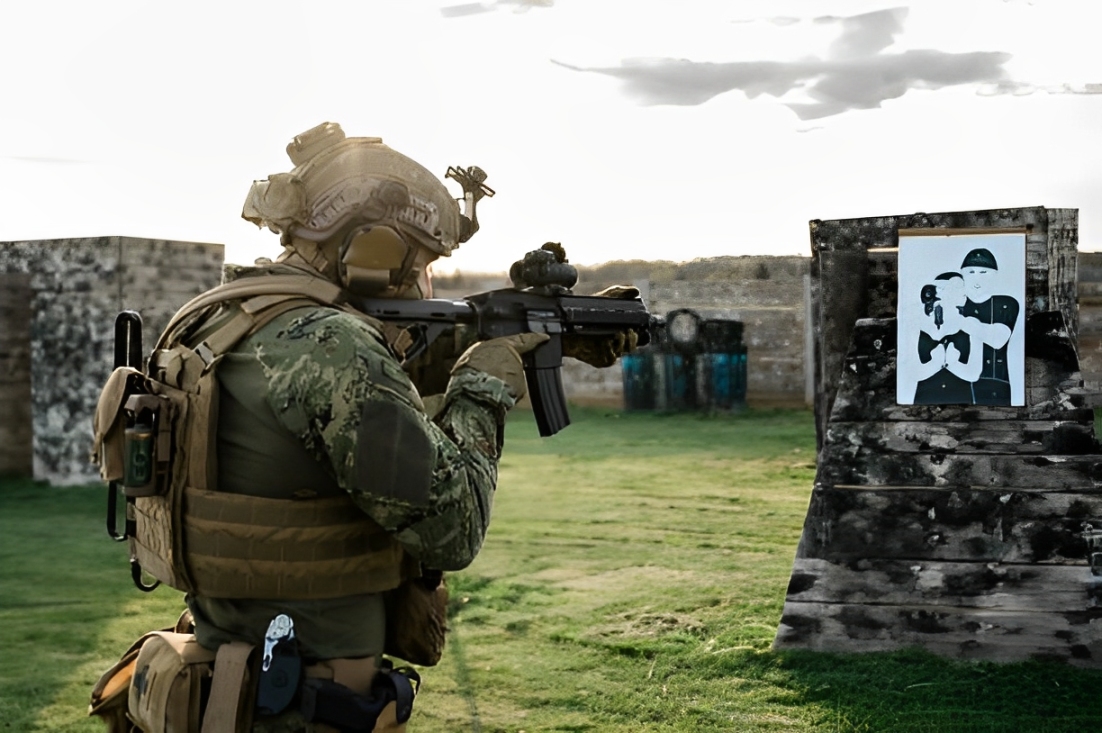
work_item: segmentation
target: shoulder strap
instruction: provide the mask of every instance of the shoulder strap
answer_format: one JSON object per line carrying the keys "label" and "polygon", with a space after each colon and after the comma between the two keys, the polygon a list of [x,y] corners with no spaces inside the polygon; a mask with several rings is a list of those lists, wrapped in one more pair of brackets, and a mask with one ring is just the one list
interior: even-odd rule
{"label": "shoulder strap", "polygon": [[233,349],[239,341],[263,327],[280,315],[294,309],[316,305],[316,301],[295,295],[266,295],[251,299],[239,304],[237,312],[207,335],[202,342],[193,346],[181,342],[182,330],[165,331],[150,357],[149,373],[164,383],[190,391],[222,355]]}
{"label": "shoulder strap", "polygon": [[235,300],[249,300],[255,298],[258,302],[254,312],[271,304],[271,299],[278,301],[290,296],[305,298],[318,303],[336,306],[344,301],[345,293],[338,285],[322,278],[305,275],[273,275],[247,278],[218,286],[194,298],[179,309],[163,332],[154,349],[163,348],[166,341],[184,324],[190,320],[190,316],[198,314],[211,306]]}

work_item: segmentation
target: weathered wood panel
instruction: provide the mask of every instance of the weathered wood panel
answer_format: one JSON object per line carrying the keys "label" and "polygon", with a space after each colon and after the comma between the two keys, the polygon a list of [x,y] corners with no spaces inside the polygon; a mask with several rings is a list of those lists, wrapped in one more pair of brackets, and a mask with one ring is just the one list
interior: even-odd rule
{"label": "weathered wood panel", "polygon": [[869,290],[867,316],[873,318],[894,318],[897,311],[898,295],[898,261],[897,252],[893,251],[872,251],[868,252],[869,274],[868,284]]}
{"label": "weathered wood panel", "polygon": [[1102,609],[1096,608],[1062,612],[1032,612],[919,605],[877,605],[862,603],[829,604],[786,602],[775,645],[785,648],[833,652],[879,652],[919,646],[935,654],[978,661],[1014,662],[1035,659],[1061,660],[1086,666],[1098,666],[1102,659]]}
{"label": "weathered wood panel", "polygon": [[1086,561],[1086,545],[1081,535],[1083,522],[1102,517],[1102,494],[1015,490],[857,489],[820,487],[814,489],[796,557],[848,562],[870,559],[1040,563],[1083,565]]}
{"label": "weathered wood panel", "polygon": [[964,405],[897,405],[896,374],[896,319],[861,319],[852,327],[849,351],[842,362],[837,380],[837,393],[832,403],[829,422],[848,422],[865,420],[906,421],[952,420],[972,422],[984,420],[1087,420],[1090,413],[1090,396],[1081,390],[1074,345],[1070,343],[1067,333],[1058,331],[1051,312],[1043,312],[1028,320],[1025,364],[1026,407],[980,407]]}
{"label": "weathered wood panel", "polygon": [[1021,420],[1004,418],[1000,420],[964,422],[901,421],[869,422],[832,422],[828,429],[828,438],[832,443],[851,445],[859,449],[887,453],[946,453],[967,454],[984,453],[1007,454],[1082,454],[1097,453],[1099,448],[1092,425],[1070,420]]}
{"label": "weathered wood panel", "polygon": [[1076,341],[1079,327],[1077,301],[1078,267],[1078,209],[1050,209],[1048,213],[1048,227],[1047,236],[1049,271],[1050,310],[1058,311],[1062,313],[1066,322],[1072,342]]}
{"label": "weathered wood panel", "polygon": [[867,258],[863,252],[843,252],[822,252],[814,258],[813,270],[821,279],[835,283],[835,287],[820,290],[812,314],[816,337],[816,380],[820,387],[816,392],[816,404],[817,428],[820,446],[835,396],[854,324],[867,313]]}
{"label": "weathered wood panel", "polygon": [[872,559],[843,564],[818,559],[797,558],[788,589],[788,600],[801,603],[866,603],[876,605],[929,605],[1055,613],[1063,613],[1071,609],[1089,610],[1102,607],[1102,578],[1093,576],[1085,564],[1072,566],[981,562],[924,561]]}
{"label": "weathered wood panel", "polygon": [[980,453],[956,455],[941,452],[919,453],[884,453],[850,444],[831,443],[823,448],[818,479],[823,485],[849,485],[929,487],[1045,488],[1051,490],[1097,491],[1102,488],[1102,455],[997,455]]}
{"label": "weathered wood panel", "polygon": [[[1061,257],[1060,278],[1069,274],[1067,242],[1062,239],[1055,246],[1048,240],[1050,211],[1042,207],[879,217],[810,222],[812,257],[812,313],[815,332],[816,412],[818,445],[822,445],[825,429],[840,389],[839,381],[851,329],[858,319],[890,315],[896,271],[888,250],[897,247],[900,228],[941,230],[1014,229],[1026,231],[1026,318],[1043,311],[1059,310],[1067,316],[1072,340],[1076,327],[1068,306],[1069,286],[1074,304],[1074,285],[1055,285],[1064,281],[1055,276],[1049,260]],[[1027,405],[1048,401],[1056,397],[1049,374],[1032,379],[1027,373]],[[1063,232],[1074,230],[1077,214],[1074,210],[1051,210],[1055,225]],[[864,395],[878,395],[880,391],[865,389]],[[890,376],[894,383],[894,366]]]}
{"label": "weathered wood panel", "polygon": [[891,395],[864,393],[848,393],[835,399],[833,420],[837,422],[850,422],[864,419],[877,421],[916,422],[942,421],[951,422],[991,422],[1005,420],[1021,421],[1050,420],[1057,422],[1088,422],[1093,420],[1092,395],[1077,389],[1062,389],[1058,395],[1050,395],[1036,401],[1030,400],[1027,392],[1027,403],[1025,407],[918,406],[895,404],[894,391]]}

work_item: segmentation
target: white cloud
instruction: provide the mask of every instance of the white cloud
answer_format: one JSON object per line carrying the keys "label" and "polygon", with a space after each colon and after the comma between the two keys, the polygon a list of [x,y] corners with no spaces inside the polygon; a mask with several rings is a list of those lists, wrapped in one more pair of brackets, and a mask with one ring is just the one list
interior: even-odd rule
{"label": "white cloud", "polygon": [[[1002,52],[949,53],[933,49],[916,49],[895,53],[886,51],[905,27],[906,8],[892,8],[845,17],[823,16],[813,19],[814,24],[838,27],[841,31],[822,57],[808,57],[791,61],[762,60],[718,62],[668,58],[625,59],[616,67],[584,68],[562,64],[575,70],[601,73],[624,81],[626,93],[646,104],[698,105],[717,95],[738,89],[751,100],[763,94],[780,99],[804,121],[836,115],[852,110],[877,108],[886,100],[899,98],[912,89],[934,89],[967,84],[987,84],[988,93],[1007,93],[1005,65],[1012,55]],[[803,101],[788,101],[791,92]]]}

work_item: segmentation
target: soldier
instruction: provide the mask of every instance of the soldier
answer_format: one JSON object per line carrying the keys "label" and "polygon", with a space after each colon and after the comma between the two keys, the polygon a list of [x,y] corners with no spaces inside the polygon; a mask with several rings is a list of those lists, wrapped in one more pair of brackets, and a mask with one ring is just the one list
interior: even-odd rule
{"label": "soldier", "polygon": [[[402,730],[419,679],[381,666],[384,649],[414,663],[434,664],[443,646],[444,595],[440,571],[463,569],[477,556],[488,528],[506,414],[526,393],[521,356],[548,338],[542,334],[524,334],[475,343],[455,359],[443,393],[430,410],[401,366],[402,333],[347,306],[348,293],[376,297],[431,297],[430,262],[449,253],[477,229],[436,176],[375,138],[347,138],[337,124],[326,123],[296,137],[287,149],[294,169],[253,183],[242,217],[279,234],[284,250],[277,260],[249,268],[227,267],[226,283],[182,308],[162,335],[149,361],[147,388],[172,406],[172,454],[165,505],[136,504],[144,520],[132,545],[145,570],[185,592],[198,647],[218,654],[203,730],[245,730],[252,695],[258,696],[252,731]],[[143,670],[158,668],[139,659],[129,695],[130,713],[150,704]],[[110,382],[98,409],[105,464],[110,463],[112,399]],[[630,349],[631,333],[607,343],[574,346],[567,352],[580,357]],[[264,656],[258,678],[238,670],[251,647]]]}
{"label": "soldier", "polygon": [[982,343],[982,372],[973,384],[974,402],[979,405],[1011,405],[1012,397],[1007,345],[1017,321],[1020,308],[1019,302],[1011,296],[994,293],[992,280],[998,273],[997,260],[988,249],[979,248],[969,251],[961,265],[967,299],[961,310],[961,315],[973,320],[972,330],[976,339]]}

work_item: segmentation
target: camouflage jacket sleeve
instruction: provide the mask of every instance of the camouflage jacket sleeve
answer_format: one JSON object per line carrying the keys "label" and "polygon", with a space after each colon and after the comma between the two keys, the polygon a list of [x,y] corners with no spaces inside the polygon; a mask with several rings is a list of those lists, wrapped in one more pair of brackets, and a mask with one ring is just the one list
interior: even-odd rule
{"label": "camouflage jacket sleeve", "polygon": [[289,314],[295,316],[256,345],[269,384],[268,403],[282,424],[301,439],[309,452],[332,471],[338,483],[371,518],[396,535],[405,548],[427,566],[449,571],[466,567],[478,553],[489,524],[505,415],[514,402],[501,379],[473,370],[460,370],[449,382],[440,411],[433,420],[425,414],[421,399],[378,331],[357,317],[327,308]]}

